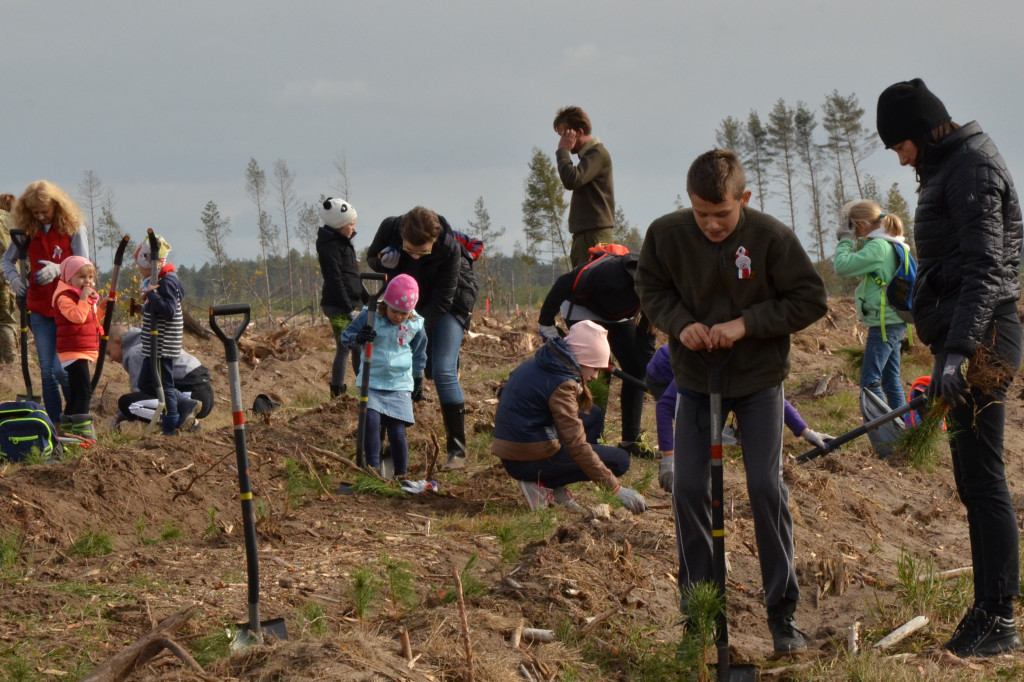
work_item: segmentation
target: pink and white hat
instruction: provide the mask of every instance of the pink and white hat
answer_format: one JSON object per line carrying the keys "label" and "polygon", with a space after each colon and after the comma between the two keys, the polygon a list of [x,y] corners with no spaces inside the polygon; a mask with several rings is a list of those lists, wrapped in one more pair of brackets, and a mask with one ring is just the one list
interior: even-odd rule
{"label": "pink and white hat", "polygon": [[70,284],[71,280],[78,272],[81,268],[87,265],[91,265],[91,263],[87,258],[80,256],[69,256],[62,261],[60,265],[60,279],[64,282]]}
{"label": "pink and white hat", "polygon": [[409,312],[414,310],[419,298],[419,288],[415,279],[407,274],[400,274],[393,278],[388,284],[383,297],[386,304],[390,307],[401,312]]}

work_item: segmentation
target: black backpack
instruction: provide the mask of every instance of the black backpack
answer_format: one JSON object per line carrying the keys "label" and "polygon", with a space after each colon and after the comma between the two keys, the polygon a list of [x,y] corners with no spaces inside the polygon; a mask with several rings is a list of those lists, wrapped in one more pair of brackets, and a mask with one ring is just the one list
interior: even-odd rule
{"label": "black backpack", "polygon": [[34,402],[0,402],[0,460],[5,459],[10,462],[20,462],[25,460],[34,448],[43,460],[51,459],[60,452],[61,447],[55,427],[42,406]]}
{"label": "black backpack", "polygon": [[640,311],[640,301],[635,289],[635,276],[638,265],[638,255],[629,253],[626,247],[616,244],[601,244],[590,249],[592,255],[589,261],[578,269],[569,298],[571,304],[585,307],[608,321],[614,321],[635,316]]}

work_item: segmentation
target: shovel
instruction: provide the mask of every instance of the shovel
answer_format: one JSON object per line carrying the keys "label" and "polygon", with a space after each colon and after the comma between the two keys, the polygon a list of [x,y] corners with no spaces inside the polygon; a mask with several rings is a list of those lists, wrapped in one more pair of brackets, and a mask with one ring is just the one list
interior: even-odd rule
{"label": "shovel", "polygon": [[[356,460],[358,466],[365,469],[367,465],[364,444],[369,387],[369,376],[372,357],[372,343],[366,343],[363,348],[362,367],[362,376],[360,388],[358,420],[357,425]],[[380,295],[383,284],[387,278],[386,274],[368,272],[359,274],[364,289],[368,295],[366,328],[372,329],[374,325],[377,301]],[[382,478],[386,470],[393,474],[393,465],[389,459],[386,465],[382,450],[381,467]],[[350,485],[341,482],[336,494],[352,494]]]}
{"label": "shovel", "polygon": [[731,352],[716,365],[709,364],[700,354],[696,355],[708,370],[709,382],[709,403],[711,439],[711,488],[712,510],[713,566],[714,579],[722,600],[722,608],[719,618],[716,645],[718,655],[717,678],[720,682],[755,682],[758,678],[757,668],[752,665],[731,665],[728,641],[728,622],[726,610],[726,570],[724,524],[724,485],[722,435],[723,422],[721,376],[722,369],[731,356]]}
{"label": "shovel", "polygon": [[[157,400],[157,406],[146,430],[147,434],[154,433],[166,405],[166,398],[161,380],[159,333],[158,320],[151,304],[149,310],[150,320],[150,342],[149,349],[152,379]],[[151,228],[146,231],[150,247],[150,285],[159,284],[160,270],[156,266],[159,256],[159,241],[153,229]]]}
{"label": "shovel", "polygon": [[926,394],[920,394],[901,407],[878,417],[848,432],[830,440],[825,448],[817,447],[795,458],[798,463],[803,463],[827,454],[850,441],[898,418],[912,410],[917,410],[925,407],[928,401]]}
{"label": "shovel", "polygon": [[117,290],[118,277],[125,250],[130,241],[130,237],[125,234],[117,247],[114,258],[107,305],[103,322],[103,332],[101,336],[100,346],[93,376],[91,382],[91,390],[95,391],[102,373],[105,358],[106,348],[108,344],[110,328],[112,323]]}
{"label": "shovel", "polygon": [[[286,624],[283,617],[261,622],[259,611],[259,565],[254,508],[250,483],[246,441],[244,411],[242,406],[240,380],[238,367],[239,355],[238,341],[249,322],[250,306],[246,302],[211,307],[209,311],[210,327],[224,344],[228,366],[235,446],[244,532],[248,583],[248,607],[249,619],[247,623],[237,624],[230,646],[236,651],[253,644],[263,645],[265,633],[282,640],[288,639]],[[227,336],[217,323],[217,316],[242,315],[242,320],[231,336]]]}
{"label": "shovel", "polygon": [[[25,389],[25,395],[20,394],[15,398],[19,402],[29,401],[42,404],[42,397],[34,395],[29,367],[28,342],[28,336],[29,326],[26,297],[20,295],[17,299],[20,315],[20,347],[21,365]],[[21,278],[27,287],[30,268],[27,253],[29,239],[24,229],[11,229],[10,233],[17,249],[20,265]]]}

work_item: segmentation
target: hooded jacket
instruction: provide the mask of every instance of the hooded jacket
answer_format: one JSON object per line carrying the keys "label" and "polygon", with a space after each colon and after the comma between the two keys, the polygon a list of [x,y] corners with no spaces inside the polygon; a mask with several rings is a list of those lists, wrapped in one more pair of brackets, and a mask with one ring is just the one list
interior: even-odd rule
{"label": "hooded jacket", "polygon": [[337,230],[323,225],[317,234],[316,249],[323,279],[322,294],[320,302],[321,307],[340,309],[346,313],[358,310],[367,301],[368,297],[363,290],[359,277],[358,258],[350,239]]}
{"label": "hooded jacket", "polygon": [[[408,274],[416,280],[420,290],[416,310],[424,319],[425,329],[429,332],[437,321],[446,313],[450,313],[464,329],[468,329],[477,294],[477,285],[472,266],[472,260],[454,234],[452,229],[444,217],[439,215],[441,231],[430,254],[419,258],[413,258],[403,251],[403,242],[400,229],[402,216],[389,217],[382,222],[368,250],[367,262],[374,271],[385,273],[392,277],[398,274]],[[384,268],[380,261],[380,253],[388,246],[394,247],[401,255],[395,269]]]}
{"label": "hooded jacket", "polygon": [[553,457],[564,443],[574,461],[591,480],[614,491],[620,483],[602,462],[586,439],[583,425],[578,415],[577,396],[582,392],[582,370],[568,346],[560,339],[550,339],[529,359],[513,370],[501,394],[496,412],[492,454],[500,458],[516,461],[535,461]]}
{"label": "hooded jacket", "polygon": [[[834,270],[840,277],[862,277],[855,291],[858,315],[862,324],[867,327],[878,327],[882,325],[882,287],[871,277],[875,274],[882,282],[890,282],[900,262],[892,244],[903,245],[905,240],[901,237],[894,237],[885,233],[884,228],[879,228],[866,236],[857,240],[857,250],[853,249],[854,243],[851,239],[839,240],[834,257]],[[887,303],[884,314],[885,324],[905,324],[895,309]]]}
{"label": "hooded jacket", "polygon": [[[414,387],[414,379],[423,377],[426,360],[426,336],[423,331],[423,318],[414,313],[406,321],[396,325],[391,323],[386,315],[375,315],[374,327],[376,336],[373,342],[370,366],[369,387],[376,390],[391,391],[411,391]],[[368,310],[364,308],[341,335],[341,342],[352,348],[359,347],[357,340],[358,333],[366,326],[368,319]],[[357,377],[358,384],[362,383],[364,363],[361,363]]]}
{"label": "hooded jacket", "polygon": [[976,122],[969,122],[936,143],[924,146],[919,170],[921,181],[914,226],[918,257],[918,273],[913,296],[914,319],[919,338],[937,352],[944,349],[971,357],[985,337],[996,309],[1013,305],[1020,298],[1021,288],[1018,277],[1022,239],[1022,215],[1014,184],[1003,158],[992,141]]}

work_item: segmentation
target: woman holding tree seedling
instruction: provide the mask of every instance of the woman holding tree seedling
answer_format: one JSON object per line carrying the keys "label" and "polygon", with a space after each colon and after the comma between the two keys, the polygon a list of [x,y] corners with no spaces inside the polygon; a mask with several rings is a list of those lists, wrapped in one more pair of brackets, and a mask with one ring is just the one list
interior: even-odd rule
{"label": "woman holding tree seedling", "polygon": [[900,165],[913,167],[920,183],[914,226],[919,261],[912,308],[919,339],[930,347],[935,357],[928,393],[949,407],[952,463],[958,494],[967,511],[974,580],[974,603],[943,647],[960,656],[988,656],[1023,648],[1014,617],[1014,600],[1020,593],[1018,528],[1014,505],[1007,487],[1003,450],[1006,392],[1021,362],[1024,336],[1015,306],[1022,292],[1018,277],[1022,239],[1022,216],[1018,197],[1004,159],[977,122],[955,124],[943,104],[919,78],[891,85],[878,97],[877,130],[884,145],[898,154]]}
{"label": "woman holding tree seedling", "polygon": [[367,262],[372,269],[392,277],[401,274],[411,275],[419,285],[419,299],[415,309],[423,318],[428,341],[426,376],[433,379],[440,403],[447,436],[447,469],[463,468],[466,463],[465,408],[458,372],[459,356],[463,334],[468,328],[477,293],[477,285],[472,268],[472,261],[444,217],[419,205],[402,216],[389,217],[382,222],[368,250]]}

